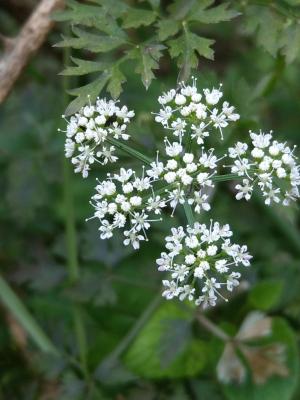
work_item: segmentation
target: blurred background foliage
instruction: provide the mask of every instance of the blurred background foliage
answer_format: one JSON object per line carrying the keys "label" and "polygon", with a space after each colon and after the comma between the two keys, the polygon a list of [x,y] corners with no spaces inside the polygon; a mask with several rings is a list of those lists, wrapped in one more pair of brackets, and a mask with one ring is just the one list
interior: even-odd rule
{"label": "blurred background foliage", "polygon": [[[124,248],[120,237],[101,242],[96,223],[84,221],[92,212],[89,201],[96,178],[104,176],[107,170],[100,168],[83,181],[80,176],[75,176],[64,159],[63,150],[64,136],[56,130],[65,126],[61,116],[68,103],[65,88],[85,86],[94,77],[57,77],[68,64],[69,50],[54,47],[71,24],[58,23],[43,47],[27,67],[13,92],[0,109],[0,178],[2,193],[0,205],[1,317],[0,346],[0,399],[48,399],[183,400],[253,400],[300,399],[298,359],[300,319],[300,237],[298,208],[284,209],[280,207],[267,208],[257,199],[249,204],[233,201],[232,185],[226,182],[219,185],[213,199],[214,218],[231,224],[237,242],[247,243],[254,258],[253,265],[244,275],[245,283],[229,304],[223,303],[204,314],[218,327],[234,337],[252,311],[260,311],[271,317],[272,337],[255,336],[256,349],[280,345],[284,347],[284,360],[269,356],[255,363],[245,359],[246,377],[242,384],[220,382],[216,370],[225,346],[224,341],[198,323],[196,310],[185,305],[160,300],[160,276],[153,262],[162,250],[163,239],[171,226],[186,222],[183,213],[152,230],[150,239],[138,253]],[[122,73],[127,78],[120,100],[136,111],[136,118],[129,128],[138,146],[146,146],[150,155],[163,133],[150,114],[158,109],[157,97],[162,91],[175,86],[179,72],[184,74],[192,69],[201,87],[223,84],[225,96],[236,106],[242,118],[233,130],[226,130],[224,147],[239,139],[245,139],[249,129],[274,130],[276,137],[299,145],[299,114],[300,2],[296,0],[274,1],[235,1],[227,2],[199,1],[174,2],[176,7],[204,4],[209,9],[213,5],[231,13],[229,18],[215,18],[215,24],[193,21],[193,30],[196,34],[216,41],[213,47],[215,61],[193,55],[179,60],[179,68],[164,48],[159,48],[164,55],[147,69],[151,85],[133,71],[139,63],[137,56],[122,65]],[[147,41],[157,28],[157,18],[173,20],[168,7],[172,1],[149,1],[111,2],[95,0],[101,22],[103,7],[118,9],[118,3],[155,14],[146,27],[133,22],[141,17],[140,11],[126,14],[126,34],[136,43]],[[15,35],[36,2],[7,0],[0,8],[1,30],[7,35]],[[105,62],[112,67],[125,53],[117,49],[99,56],[79,46],[72,56],[88,61]],[[230,372],[231,355],[222,366]],[[167,48],[163,34],[156,44]],[[120,17],[112,15],[116,22],[124,25]],[[124,156],[120,161],[124,165],[130,161]],[[65,14],[55,19],[68,20]],[[83,29],[89,20],[89,16],[84,20]]]}

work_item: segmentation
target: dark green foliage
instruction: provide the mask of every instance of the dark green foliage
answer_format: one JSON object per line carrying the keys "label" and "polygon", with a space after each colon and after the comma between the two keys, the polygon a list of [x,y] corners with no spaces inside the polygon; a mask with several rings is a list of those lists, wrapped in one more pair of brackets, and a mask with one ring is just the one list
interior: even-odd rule
{"label": "dark green foliage", "polygon": [[[91,54],[88,59],[72,59],[78,67],[67,67],[61,74],[70,76],[85,75],[95,72],[105,73],[91,82],[92,88],[91,99],[98,95],[108,82],[107,90],[113,98],[118,98],[122,90],[122,84],[127,80],[122,69],[125,62],[132,60],[135,72],[139,74],[146,90],[155,76],[154,71],[158,69],[160,60],[167,50],[172,59],[176,60],[182,71],[180,79],[187,79],[191,70],[198,66],[198,56],[213,60],[214,50],[210,47],[214,44],[214,40],[203,37],[198,32],[193,32],[193,26],[201,24],[213,24],[231,20],[239,14],[226,3],[214,6],[214,0],[181,1],[177,1],[165,8],[157,2],[150,2],[150,8],[145,3],[141,8],[138,3],[136,7],[128,6],[125,2],[117,1],[110,7],[106,1],[90,1],[84,4],[71,0],[67,10],[57,13],[54,18],[59,21],[67,21],[72,23],[73,37],[65,37],[55,46],[86,50]],[[72,114],[88,101],[87,92],[91,87],[85,86],[72,90],[70,94],[78,97],[69,106],[66,111],[66,115]],[[142,34],[142,41],[132,29],[149,28]],[[105,62],[96,61],[95,54],[104,54]],[[97,7],[90,3],[98,3]],[[118,48],[118,53],[112,54]]]}
{"label": "dark green foliage", "polygon": [[[116,98],[122,93],[122,102],[135,110],[136,116],[129,129],[138,150],[146,146],[145,154],[152,155],[157,139],[165,135],[150,113],[158,111],[157,96],[175,86],[178,79],[186,79],[193,71],[201,87],[218,86],[222,81],[225,95],[236,107],[242,118],[236,128],[226,130],[224,146],[246,138],[248,130],[273,129],[276,138],[300,145],[299,130],[299,30],[300,2],[296,0],[256,1],[125,1],[95,0],[83,2],[70,1],[67,9],[54,17],[60,22],[49,39],[50,44],[56,43],[62,34],[63,40],[56,49],[46,45],[32,61],[0,111],[0,180],[2,192],[0,207],[0,253],[2,285],[0,289],[1,300],[0,359],[0,398],[12,400],[227,400],[299,400],[300,262],[299,208],[267,208],[257,200],[250,203],[233,201],[231,182],[215,182],[218,187],[213,198],[214,218],[231,224],[237,242],[246,243],[254,257],[253,266],[242,271],[247,284],[237,296],[204,314],[220,328],[234,337],[248,313],[258,310],[269,315],[274,324],[271,337],[251,341],[253,346],[275,343],[284,345],[288,373],[287,377],[273,376],[262,385],[253,383],[249,366],[246,362],[247,378],[245,384],[223,384],[217,380],[216,368],[224,349],[224,343],[198,323],[195,309],[186,304],[160,300],[161,276],[153,262],[162,249],[162,242],[172,226],[186,223],[184,213],[155,226],[139,253],[123,247],[121,236],[109,241],[100,241],[96,223],[83,221],[93,213],[88,202],[97,178],[129,162],[128,148],[120,160],[120,164],[96,169],[87,180],[65,170],[63,151],[64,134],[56,131],[57,127],[66,128],[60,117],[67,105],[64,98],[63,81],[75,99],[66,110],[69,115],[86,103],[88,94],[92,101],[106,90],[109,96]],[[71,222],[75,228],[75,254],[79,267],[79,278],[70,284],[70,251],[66,226]],[[1,25],[7,35],[14,35],[22,18],[5,7],[0,12]],[[63,65],[62,53],[72,48],[71,65]],[[66,188],[71,188],[72,215],[66,201]],[[144,164],[150,159],[131,149]],[[72,33],[66,35],[62,25],[72,26]],[[201,216],[201,222],[209,222],[208,214]],[[49,353],[49,341],[56,350]],[[8,283],[14,292],[7,291]]]}

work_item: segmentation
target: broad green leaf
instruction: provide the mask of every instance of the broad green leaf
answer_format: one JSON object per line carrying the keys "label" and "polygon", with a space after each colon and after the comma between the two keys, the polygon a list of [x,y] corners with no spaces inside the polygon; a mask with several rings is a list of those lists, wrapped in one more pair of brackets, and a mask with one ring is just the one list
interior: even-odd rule
{"label": "broad green leaf", "polygon": [[151,24],[156,20],[157,14],[154,12],[149,10],[133,8],[129,8],[131,9],[128,9],[124,17],[123,18],[123,27],[126,28],[137,28],[142,25],[147,26]]}
{"label": "broad green leaf", "polygon": [[84,75],[95,72],[103,71],[109,68],[110,64],[104,62],[90,61],[79,59],[71,56],[71,60],[72,60],[76,66],[69,66],[60,73],[60,75],[69,76],[79,76]]}
{"label": "broad green leaf", "polygon": [[[161,339],[159,345],[158,349],[162,368],[166,368],[176,359],[177,355],[182,353],[185,349],[191,339],[191,324],[189,320],[179,318],[177,319],[169,318],[171,319],[166,319],[163,323],[163,328],[164,334]],[[176,351],[173,350],[176,348]]]}
{"label": "broad green leaf", "polygon": [[228,21],[241,14],[234,10],[229,8],[229,3],[223,3],[219,5],[205,10],[204,11],[203,7],[199,7],[199,6],[191,11],[188,16],[187,19],[191,21],[195,21],[206,24],[211,24],[218,23],[224,21]]}
{"label": "broad green leaf", "polygon": [[255,286],[254,286],[249,295],[248,299],[249,303],[253,308],[266,311],[272,308],[277,305],[280,299],[282,293],[283,287],[283,283],[280,281],[261,281]]}
{"label": "broad green leaf", "polygon": [[109,78],[109,73],[103,73],[100,77],[85,86],[70,90],[69,93],[73,95],[78,97],[70,103],[65,112],[66,117],[75,113],[82,107],[90,101],[95,102],[97,97],[104,87],[107,82]]}
{"label": "broad green leaf", "polygon": [[119,68],[118,66],[114,66],[111,70],[111,76],[109,82],[107,86],[107,90],[111,95],[113,99],[117,99],[119,97],[122,90],[122,85],[125,81],[126,83],[126,78]]}
{"label": "broad green leaf", "polygon": [[158,31],[158,35],[160,40],[163,41],[171,36],[175,35],[179,30],[180,28],[180,23],[172,19],[163,19],[165,20],[160,20],[157,24]]}
{"label": "broad green leaf", "polygon": [[155,77],[152,70],[159,68],[159,60],[162,56],[162,52],[165,48],[165,46],[156,44],[151,44],[143,46],[139,46],[132,50],[128,54],[128,58],[136,60],[137,64],[136,65],[135,72],[141,75],[144,86],[145,86],[147,90],[151,82]]}
{"label": "broad green leaf", "polygon": [[246,382],[239,385],[229,384],[223,386],[223,392],[228,400],[287,400],[291,399],[295,390],[296,389],[299,375],[299,354],[295,334],[289,326],[283,319],[275,318],[272,324],[272,336],[269,340],[274,343],[279,343],[285,346],[286,356],[286,364],[289,372],[287,377],[272,376],[265,384],[255,385],[248,375]]}
{"label": "broad green leaf", "polygon": [[[203,368],[206,360],[205,343],[199,340],[192,339],[188,341],[186,336],[190,334],[186,325],[191,321],[193,310],[173,302],[165,302],[155,313],[144,328],[142,330],[129,349],[124,358],[124,362],[128,368],[138,375],[148,378],[164,378],[169,377],[176,378],[194,376]],[[177,338],[175,346],[173,343],[173,353],[169,359],[169,365],[164,367],[165,360],[161,360],[161,356],[166,356],[166,352],[162,352],[162,348],[170,338],[171,330],[173,324],[173,331],[176,324],[181,328],[174,334]],[[171,350],[169,346],[168,352]]]}
{"label": "broad green leaf", "polygon": [[88,33],[85,31],[74,26],[73,30],[74,34],[78,37],[74,38],[70,38],[64,37],[62,41],[56,44],[55,47],[71,47],[75,49],[82,49],[97,53],[102,52],[107,52],[112,50],[118,47],[124,43],[124,39],[119,37],[107,36],[101,35],[97,35],[93,33]]}

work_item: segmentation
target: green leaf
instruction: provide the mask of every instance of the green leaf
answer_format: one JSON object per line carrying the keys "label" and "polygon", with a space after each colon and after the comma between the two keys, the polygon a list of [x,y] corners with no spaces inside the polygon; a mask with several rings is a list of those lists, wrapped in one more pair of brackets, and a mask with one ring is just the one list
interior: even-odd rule
{"label": "green leaf", "polygon": [[[176,359],[177,355],[182,353],[188,344],[191,338],[191,324],[189,320],[179,318],[177,319],[169,318],[171,319],[166,319],[163,323],[163,328],[164,334],[161,339],[159,345],[159,354],[162,368],[166,368]],[[176,348],[176,351],[173,350]]]}
{"label": "green leaf", "polygon": [[101,6],[105,13],[107,13],[116,18],[118,18],[124,13],[125,13],[129,6],[122,0],[113,0],[115,1],[107,0],[89,0],[92,2],[101,5]]}
{"label": "green leaf", "polygon": [[163,19],[165,20],[161,20],[157,23],[158,33],[159,40],[163,41],[170,37],[175,35],[179,30],[180,26],[179,22],[172,19]]}
{"label": "green leaf", "polygon": [[58,356],[56,355],[60,354],[53,344],[45,334],[41,328],[29,312],[21,301],[2,277],[0,275],[0,297],[1,301],[18,321],[25,330],[29,334],[41,351]]}
{"label": "green leaf", "polygon": [[98,6],[94,6],[77,2],[78,1],[68,0],[68,8],[65,10],[56,11],[56,12],[52,14],[52,18],[56,21],[61,21],[59,22],[68,21],[72,21],[73,24],[80,23],[89,26],[93,26],[92,20],[100,14],[101,8]]}
{"label": "green leaf", "polygon": [[81,49],[88,50],[95,53],[103,52],[107,52],[112,50],[116,48],[125,43],[124,39],[119,37],[111,36],[98,35],[93,33],[88,33],[85,31],[76,27],[73,27],[73,32],[78,37],[74,38],[63,37],[63,40],[55,45],[55,47],[71,47],[75,49]]}
{"label": "green leaf", "polygon": [[104,87],[107,82],[109,78],[110,74],[104,72],[100,77],[85,86],[70,90],[69,93],[73,95],[78,97],[70,103],[65,112],[65,116],[69,116],[75,113],[82,107],[90,101],[95,102],[97,97]]}
{"label": "green leaf", "polygon": [[297,22],[286,28],[281,37],[282,53],[285,55],[287,63],[291,63],[296,60],[295,59],[299,57],[300,53],[300,26]]}
{"label": "green leaf", "polygon": [[162,50],[165,49],[165,46],[157,44],[151,44],[143,46],[139,46],[132,50],[128,54],[129,59],[134,59],[138,62],[134,71],[141,75],[142,79],[144,85],[147,90],[151,82],[155,77],[152,70],[159,68],[159,60],[162,56]]}
{"label": "green leaf", "polygon": [[281,35],[284,25],[285,20],[278,14],[267,7],[250,6],[246,8],[246,20],[245,31],[250,34],[257,33],[257,43],[261,46],[269,53],[273,56],[276,56],[277,52],[281,46]]}
{"label": "green leaf", "polygon": [[198,67],[198,62],[197,53],[202,56],[209,59],[214,59],[214,51],[210,48],[214,42],[214,40],[209,39],[201,37],[189,31],[185,25],[184,34],[175,39],[168,41],[170,57],[174,58],[178,58],[178,65],[181,69],[178,80],[181,81],[185,81],[190,75],[191,69]]}
{"label": "green leaf", "polygon": [[69,76],[79,76],[84,75],[95,72],[103,71],[108,68],[110,64],[104,62],[90,61],[79,59],[71,56],[71,60],[77,65],[75,66],[69,66],[60,73],[60,75]]}
{"label": "green leaf", "polygon": [[107,34],[116,36],[125,37],[126,33],[120,28],[115,18],[112,17],[108,10],[103,7],[95,6],[88,4],[83,4],[76,1],[68,2],[69,8],[65,10],[56,12],[54,15],[54,19],[58,21],[70,21],[74,25],[82,25],[88,27],[94,27]]}
{"label": "green leaf", "polygon": [[195,0],[186,0],[184,1],[180,0],[176,0],[167,8],[170,13],[171,18],[175,20],[181,21],[186,18],[190,11],[194,9],[202,9],[206,8],[214,2],[214,0],[198,0],[195,5]]}
{"label": "green leaf", "polygon": [[266,311],[271,309],[278,304],[282,293],[283,287],[283,283],[280,281],[261,281],[252,289],[249,295],[248,299],[249,303],[253,308]]}
{"label": "green leaf", "polygon": [[[191,11],[187,17],[187,19],[191,21],[195,21],[206,24],[211,24],[218,23],[224,21],[228,21],[240,15],[240,13],[234,10],[228,8],[230,3],[223,3],[219,5],[205,10],[204,11],[204,7],[198,6],[191,10]],[[203,5],[203,2],[200,2],[200,5]]]}
{"label": "green leaf", "polygon": [[286,363],[289,373],[288,377],[281,377],[275,376],[270,378],[266,383],[258,385],[253,384],[248,376],[246,382],[240,385],[232,384],[223,385],[223,392],[228,400],[288,400],[292,398],[293,394],[296,389],[299,375],[299,354],[295,334],[289,326],[283,319],[275,318],[272,324],[272,337],[270,340],[274,343],[279,343],[285,345],[286,355]]}
{"label": "green leaf", "polygon": [[157,14],[154,12],[149,10],[133,8],[129,8],[127,12],[123,18],[123,27],[127,29],[128,28],[137,28],[143,25],[147,26],[151,24],[156,20]]}
{"label": "green leaf", "polygon": [[[136,374],[146,378],[164,378],[168,377],[173,378],[189,377],[197,375],[205,365],[206,355],[205,350],[206,348],[205,343],[199,340],[192,339],[187,342],[187,332],[190,332],[184,325],[191,321],[193,313],[192,309],[188,307],[183,307],[177,303],[173,302],[165,302],[155,313],[142,330],[129,349],[124,358],[124,361],[127,367]],[[173,353],[168,361],[171,361],[167,367],[162,366],[166,360],[161,360],[161,354],[170,357],[169,353],[170,348],[165,352],[160,351],[170,336],[170,327],[177,325],[178,330],[175,334],[177,338],[175,347],[173,344]]]}
{"label": "green leaf", "polygon": [[[191,32],[188,32],[188,36],[186,38],[182,35],[175,39],[167,41],[170,47],[169,51],[172,58],[175,58],[181,55],[185,55],[184,54],[187,50],[189,54],[192,54],[192,51],[196,51],[200,55],[204,57],[212,60],[214,57],[214,53],[211,47],[214,43],[214,40],[201,37]],[[192,62],[192,65],[195,66],[195,62]]]}
{"label": "green leaf", "polygon": [[126,83],[126,78],[119,68],[118,66],[114,66],[111,70],[111,76],[109,82],[107,86],[107,90],[111,95],[113,99],[117,99],[119,97],[122,90],[122,85],[125,81]]}

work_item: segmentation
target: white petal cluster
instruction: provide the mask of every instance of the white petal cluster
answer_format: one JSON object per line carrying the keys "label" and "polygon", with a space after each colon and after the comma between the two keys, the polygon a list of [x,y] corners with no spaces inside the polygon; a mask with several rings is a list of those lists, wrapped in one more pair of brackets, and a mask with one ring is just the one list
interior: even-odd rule
{"label": "white petal cluster", "polygon": [[266,206],[272,203],[281,203],[287,207],[292,201],[296,201],[300,196],[299,190],[300,180],[300,166],[297,164],[294,152],[295,147],[292,149],[284,143],[279,142],[273,139],[272,132],[266,133],[261,132],[257,133],[250,131],[251,147],[245,143],[237,142],[234,147],[229,148],[229,155],[234,161],[231,166],[231,172],[243,177],[242,183],[236,185],[237,192],[236,197],[237,200],[243,199],[250,200],[255,185],[262,192]]}
{"label": "white petal cluster", "polygon": [[129,111],[127,106],[119,107],[116,101],[103,99],[98,99],[94,105],[90,104],[80,109],[80,111],[71,117],[67,124],[65,147],[65,156],[71,159],[76,173],[81,173],[85,179],[88,175],[92,163],[97,162],[103,165],[110,162],[114,162],[118,159],[115,153],[115,147],[106,140],[111,137],[115,139],[128,140],[130,136],[126,132],[127,126],[131,119],[134,115],[134,111]]}
{"label": "white petal cluster", "polygon": [[158,270],[169,274],[170,278],[163,281],[164,290],[162,296],[169,300],[174,298],[178,298],[182,301],[186,299],[204,307],[215,305],[218,297],[224,298],[224,291],[232,291],[234,287],[238,286],[241,275],[235,268],[239,266],[249,266],[252,256],[248,253],[247,246],[241,246],[231,242],[232,231],[227,223],[225,226],[211,220],[210,227],[203,224],[196,223],[192,226],[187,226],[186,230],[181,226],[171,229],[171,235],[166,237],[166,249],[157,260]]}
{"label": "white petal cluster", "polygon": [[206,189],[214,187],[212,178],[216,174],[218,162],[220,161],[214,153],[214,148],[207,151],[202,147],[199,156],[192,153],[184,152],[183,147],[179,142],[170,142],[165,138],[165,147],[166,155],[170,157],[163,165],[162,180],[166,183],[172,185],[172,189],[168,190],[169,196],[170,204],[174,211],[178,203],[183,204],[187,201],[190,205],[194,205],[194,211],[199,214],[201,210],[207,211],[211,210],[208,201],[208,196],[205,192]]}
{"label": "white petal cluster", "polygon": [[229,123],[237,121],[240,117],[233,107],[226,101],[219,105],[223,93],[220,88],[211,90],[207,88],[199,92],[196,85],[197,79],[193,78],[192,85],[187,85],[182,82],[178,90],[173,89],[165,93],[158,98],[158,102],[162,107],[155,116],[155,121],[162,124],[165,129],[171,130],[173,135],[178,138],[180,144],[184,135],[189,135],[200,145],[204,143],[205,138],[209,136],[209,128],[213,127],[219,130],[221,134],[221,138],[223,138],[222,129],[226,127]]}
{"label": "white petal cluster", "polygon": [[[99,220],[100,224],[99,230],[101,239],[108,239],[112,237],[115,229],[122,229],[125,237],[123,242],[125,246],[130,245],[135,249],[139,249],[140,245],[140,241],[148,240],[146,231],[150,228],[150,224],[155,221],[160,221],[161,218],[151,218],[150,214],[158,215],[166,205],[165,200],[158,195],[155,195],[152,187],[157,178],[147,175],[147,171],[143,170],[142,176],[138,177],[132,169],[127,169],[121,168],[118,174],[107,174],[107,180],[99,182],[96,186],[96,194],[92,196],[91,203],[95,210],[94,215],[89,219],[96,218]],[[154,170],[149,168],[150,175]]]}

